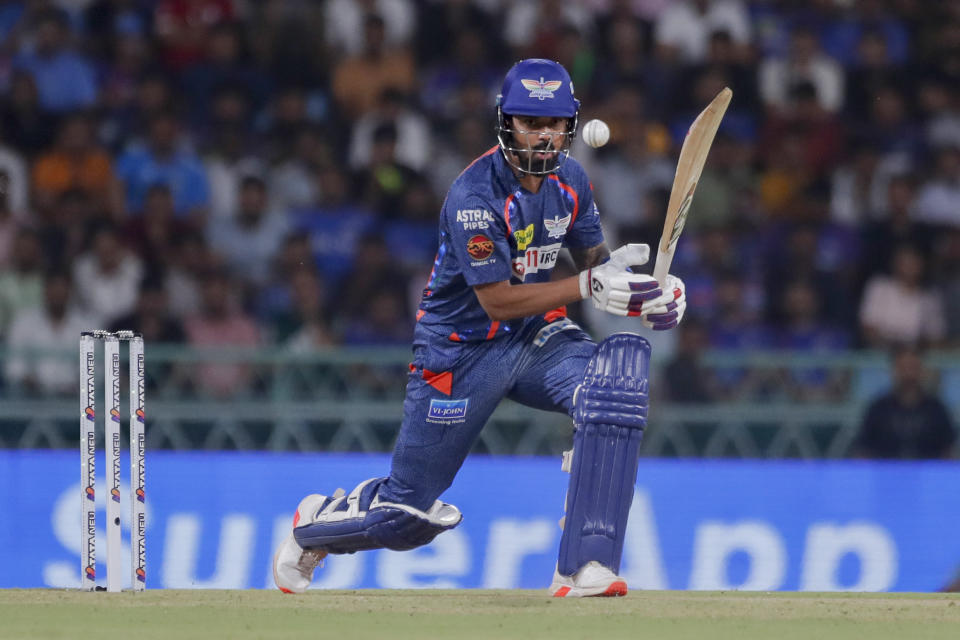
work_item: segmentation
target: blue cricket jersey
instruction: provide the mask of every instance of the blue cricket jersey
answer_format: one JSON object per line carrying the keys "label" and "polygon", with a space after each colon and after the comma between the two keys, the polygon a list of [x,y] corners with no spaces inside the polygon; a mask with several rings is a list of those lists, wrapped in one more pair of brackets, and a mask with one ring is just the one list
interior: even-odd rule
{"label": "blue cricket jersey", "polygon": [[537,321],[538,316],[504,322],[492,321],[481,306],[472,287],[483,284],[508,280],[515,284],[549,281],[561,248],[591,248],[603,242],[598,210],[593,199],[592,186],[580,164],[569,157],[557,172],[546,176],[538,192],[532,193],[522,188],[498,147],[494,147],[476,160],[453,182],[441,211],[439,226],[439,249],[417,313],[419,324],[432,332],[455,341],[485,340],[518,331],[527,323]]}

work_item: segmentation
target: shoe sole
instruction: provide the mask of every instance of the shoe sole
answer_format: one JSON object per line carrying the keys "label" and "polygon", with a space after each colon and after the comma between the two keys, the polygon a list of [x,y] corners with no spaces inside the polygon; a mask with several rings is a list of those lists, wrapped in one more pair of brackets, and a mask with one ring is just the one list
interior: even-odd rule
{"label": "shoe sole", "polygon": [[552,593],[553,597],[618,597],[625,596],[628,591],[626,582],[622,581],[614,581],[603,590],[593,589],[581,589],[565,585],[558,588]]}

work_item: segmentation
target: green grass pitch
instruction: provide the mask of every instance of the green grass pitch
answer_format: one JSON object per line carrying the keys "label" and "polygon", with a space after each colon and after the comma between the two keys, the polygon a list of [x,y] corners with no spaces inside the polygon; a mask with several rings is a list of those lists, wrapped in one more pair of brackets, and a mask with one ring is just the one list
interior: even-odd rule
{"label": "green grass pitch", "polygon": [[94,640],[209,639],[297,638],[424,640],[436,638],[549,640],[634,638],[710,640],[737,639],[817,640],[824,639],[915,640],[960,638],[960,594],[849,594],[713,592],[633,592],[621,599],[553,599],[543,591],[504,590],[398,591],[318,591],[295,597],[271,591],[213,591],[149,590],[143,593],[87,593],[57,590],[0,590],[0,638],[34,639],[53,638]]}

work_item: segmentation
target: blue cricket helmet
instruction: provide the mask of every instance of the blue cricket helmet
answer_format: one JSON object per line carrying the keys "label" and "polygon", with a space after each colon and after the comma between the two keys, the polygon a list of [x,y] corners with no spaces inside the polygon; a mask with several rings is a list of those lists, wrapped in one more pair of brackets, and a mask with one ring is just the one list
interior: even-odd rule
{"label": "blue cricket helmet", "polygon": [[[501,93],[497,98],[497,127],[498,141],[505,159],[510,165],[521,172],[536,175],[544,175],[556,172],[569,156],[570,145],[576,134],[580,102],[574,96],[574,86],[568,73],[561,64],[547,59],[532,58],[517,62],[506,74]],[[518,146],[509,116],[559,117],[568,119],[567,131],[563,134],[564,140],[555,157],[535,162],[530,149]]]}
{"label": "blue cricket helmet", "polygon": [[512,115],[547,116],[572,118],[577,114],[580,104],[574,97],[574,86],[568,73],[560,63],[545,59],[533,58],[517,62],[507,73],[498,100],[498,105],[504,113]]}

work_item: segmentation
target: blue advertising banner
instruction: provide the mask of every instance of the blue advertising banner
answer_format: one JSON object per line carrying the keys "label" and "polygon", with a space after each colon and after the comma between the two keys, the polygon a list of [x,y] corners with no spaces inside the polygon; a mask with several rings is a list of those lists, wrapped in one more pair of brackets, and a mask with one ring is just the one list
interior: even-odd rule
{"label": "blue advertising banner", "polygon": [[[642,459],[621,572],[633,588],[670,589],[933,591],[947,584],[960,567],[960,464],[949,462],[914,463],[682,460]],[[272,588],[271,561],[274,548],[289,531],[293,509],[305,494],[351,488],[361,480],[386,473],[390,459],[383,455],[172,452],[154,451],[147,457],[147,588]],[[558,527],[568,476],[560,471],[559,459],[471,457],[443,499],[459,506],[465,515],[460,527],[437,538],[430,546],[407,552],[374,551],[330,558],[316,577],[316,588],[514,588],[546,588],[553,574],[560,534]],[[79,585],[80,504],[79,455],[71,451],[0,451],[0,587],[74,587]],[[105,558],[102,500],[105,491],[98,490],[100,529],[97,558]],[[129,584],[129,565],[120,569]],[[106,577],[101,563],[97,579]]]}

